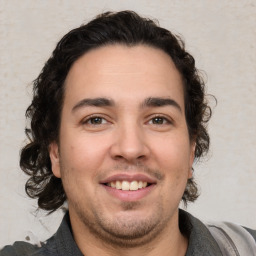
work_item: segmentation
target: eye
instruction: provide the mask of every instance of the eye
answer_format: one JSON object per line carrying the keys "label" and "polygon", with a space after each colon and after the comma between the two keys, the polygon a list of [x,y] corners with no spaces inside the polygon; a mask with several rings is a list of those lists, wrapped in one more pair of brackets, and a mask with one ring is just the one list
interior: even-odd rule
{"label": "eye", "polygon": [[170,124],[171,123],[167,118],[160,116],[156,116],[152,118],[149,122],[149,124],[158,125]]}
{"label": "eye", "polygon": [[107,123],[107,120],[99,116],[93,116],[95,117],[90,117],[83,121],[83,124],[93,125],[93,126],[105,124]]}

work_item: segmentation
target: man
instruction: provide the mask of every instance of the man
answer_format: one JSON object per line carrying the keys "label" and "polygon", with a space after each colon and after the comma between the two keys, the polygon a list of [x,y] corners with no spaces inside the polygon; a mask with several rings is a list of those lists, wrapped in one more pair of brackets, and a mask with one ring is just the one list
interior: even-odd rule
{"label": "man", "polygon": [[31,176],[26,185],[27,195],[38,199],[39,208],[52,212],[59,208],[67,200],[68,210],[59,229],[55,235],[39,247],[20,242],[4,248],[0,255],[85,255],[89,256],[100,255],[110,256],[115,255],[176,255],[256,255],[255,231],[232,225],[217,226],[213,225],[206,226],[194,217],[178,208],[181,200],[185,203],[195,201],[198,196],[197,188],[193,178],[193,162],[203,156],[209,148],[209,136],[206,129],[206,125],[211,115],[211,110],[205,98],[204,84],[195,67],[193,57],[185,51],[183,42],[168,31],[158,26],[151,20],[143,18],[132,12],[127,11],[114,13],[104,13],[85,25],[73,30],[62,38],[34,84],[34,98],[26,113],[31,120],[31,128],[27,129],[26,133],[31,142],[22,149],[20,164],[22,169]]}

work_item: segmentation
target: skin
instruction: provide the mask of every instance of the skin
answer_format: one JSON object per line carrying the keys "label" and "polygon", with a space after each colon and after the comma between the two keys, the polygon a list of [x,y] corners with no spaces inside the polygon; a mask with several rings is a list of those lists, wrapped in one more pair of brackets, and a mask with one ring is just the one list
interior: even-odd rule
{"label": "skin", "polygon": [[[75,240],[83,254],[88,256],[103,255],[185,255],[188,243],[186,238],[181,234],[178,225],[178,208],[188,179],[192,176],[191,169],[194,158],[195,143],[190,140],[185,118],[183,85],[181,77],[170,57],[161,50],[143,45],[129,47],[121,45],[111,45],[89,51],[74,63],[69,72],[65,82],[65,94],[61,120],[59,144],[53,142],[50,146],[50,155],[54,176],[61,178],[68,198],[70,218]],[[152,179],[155,183],[152,189],[139,199],[129,198],[129,194],[125,200],[111,194],[101,182],[108,177],[121,174],[129,175],[144,175]],[[112,106],[88,106],[83,99],[99,98],[111,99]],[[162,106],[152,106],[144,103],[149,98],[172,99],[176,104],[169,104]]]}

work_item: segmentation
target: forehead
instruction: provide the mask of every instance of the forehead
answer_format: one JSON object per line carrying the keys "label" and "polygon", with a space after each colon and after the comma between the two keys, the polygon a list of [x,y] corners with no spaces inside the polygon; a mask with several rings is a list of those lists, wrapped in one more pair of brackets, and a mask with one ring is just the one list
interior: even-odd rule
{"label": "forehead", "polygon": [[77,101],[84,97],[104,97],[113,98],[117,101],[122,99],[129,99],[130,101],[141,100],[145,98],[154,96],[161,97],[172,97],[180,98],[177,100],[183,101],[183,90],[182,79],[171,58],[164,51],[149,46],[139,45],[130,47],[122,45],[110,45],[92,50],[86,53],[75,62],[68,73],[65,84],[66,90],[65,97],[73,101]]}

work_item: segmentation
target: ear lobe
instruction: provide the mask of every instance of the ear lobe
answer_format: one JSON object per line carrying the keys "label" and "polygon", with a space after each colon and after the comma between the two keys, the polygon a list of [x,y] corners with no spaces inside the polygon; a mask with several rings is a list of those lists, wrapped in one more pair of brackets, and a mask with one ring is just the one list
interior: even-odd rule
{"label": "ear lobe", "polygon": [[57,178],[61,178],[60,167],[59,149],[58,144],[56,142],[52,142],[49,146],[49,154],[51,162],[52,171],[55,177],[56,176]]}

